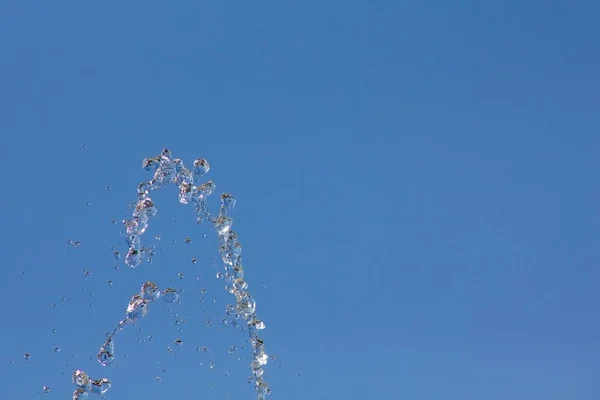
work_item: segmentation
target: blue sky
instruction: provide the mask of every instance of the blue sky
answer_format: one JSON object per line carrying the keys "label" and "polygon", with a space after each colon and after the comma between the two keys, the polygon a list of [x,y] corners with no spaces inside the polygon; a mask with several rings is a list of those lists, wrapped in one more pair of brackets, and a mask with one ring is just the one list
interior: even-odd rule
{"label": "blue sky", "polygon": [[[159,210],[144,240],[159,251],[152,262],[132,271],[114,258],[112,250],[127,251],[118,221],[126,217],[138,183],[150,178],[141,168],[141,160],[167,147],[188,164],[198,157],[208,158],[218,193],[231,192],[239,202],[232,216],[244,250],[247,279],[267,328],[264,335],[268,352],[276,357],[266,368],[274,399],[442,399],[447,400],[598,399],[600,324],[597,316],[600,251],[600,148],[598,19],[600,4],[592,1],[416,2],[299,1],[223,2],[176,1],[32,2],[0,2],[0,129],[4,142],[0,242],[3,259],[0,305],[0,399],[65,398],[74,390],[69,377],[76,368],[113,381],[106,399],[253,398],[248,376],[249,348],[228,354],[228,347],[245,343],[243,331],[218,326],[230,297],[216,278],[214,231],[193,223],[193,210],[178,204],[174,187],[154,196]],[[146,280],[184,290],[181,305],[153,304],[146,319],[117,336],[117,365],[104,368],[89,357],[97,352],[105,334],[123,317],[128,300]],[[167,352],[180,337],[184,345]]]}

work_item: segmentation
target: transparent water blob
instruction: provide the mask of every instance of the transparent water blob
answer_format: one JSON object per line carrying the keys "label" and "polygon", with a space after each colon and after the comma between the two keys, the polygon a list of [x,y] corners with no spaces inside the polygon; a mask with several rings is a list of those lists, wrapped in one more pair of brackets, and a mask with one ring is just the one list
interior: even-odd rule
{"label": "transparent water blob", "polygon": [[264,322],[256,319],[253,319],[249,324],[249,326],[253,327],[258,330],[262,330],[266,329],[266,326]]}
{"label": "transparent water blob", "polygon": [[156,215],[157,211],[153,201],[149,197],[145,197],[137,202],[136,205],[134,215],[135,216],[141,219],[143,219],[154,216]]}
{"label": "transparent water blob", "polygon": [[97,356],[98,361],[101,365],[106,366],[110,365],[114,360],[115,356],[114,355],[114,342],[112,338],[109,338],[101,347]]}
{"label": "transparent water blob", "polygon": [[227,211],[231,210],[235,207],[236,201],[234,197],[230,194],[224,192],[221,196],[222,209],[227,210]]}
{"label": "transparent water blob", "polygon": [[262,353],[256,357],[256,361],[262,366],[267,364],[268,360],[268,356],[266,353]]}
{"label": "transparent water blob", "polygon": [[192,189],[193,194],[193,198],[200,200],[204,199],[209,196],[213,194],[216,188],[216,185],[211,181],[209,181],[199,186],[194,186]]}
{"label": "transparent water blob", "polygon": [[88,375],[84,371],[80,370],[76,370],[73,374],[72,376],[72,380],[75,385],[79,388],[84,390],[85,391],[89,390],[90,384],[91,386],[91,381]]}
{"label": "transparent water blob", "polygon": [[152,179],[150,182],[150,187],[154,190],[158,189],[166,185],[174,180],[175,176],[175,166],[173,162],[170,158],[166,156],[162,156],[160,160],[160,166],[156,169]]}
{"label": "transparent water blob", "polygon": [[139,233],[138,220],[134,219],[130,219],[132,220],[124,220],[123,222],[126,234],[129,236],[133,236],[138,234]]}
{"label": "transparent water blob", "polygon": [[224,235],[230,231],[233,221],[231,218],[221,215],[216,218],[215,223],[215,228],[216,228],[219,235]]}
{"label": "transparent water blob", "polygon": [[135,294],[130,301],[127,308],[126,317],[128,321],[134,321],[141,317],[144,317],[147,313],[147,305],[148,301],[141,298],[141,295]]}
{"label": "transparent water blob", "polygon": [[140,291],[140,294],[143,300],[152,301],[159,299],[161,293],[158,287],[154,282],[149,281],[145,283],[144,283]]}
{"label": "transparent water blob", "polygon": [[210,166],[209,162],[205,159],[196,159],[193,163],[193,169],[194,179],[197,179],[201,177],[206,174],[210,170]]}
{"label": "transparent water blob", "polygon": [[255,312],[256,304],[253,298],[248,294],[244,293],[238,301],[236,308],[236,313],[246,319],[250,316]]}
{"label": "transparent water blob", "polygon": [[179,189],[179,202],[182,204],[188,204],[192,199],[192,189],[193,187],[191,183],[185,183],[185,182],[180,184]]}
{"label": "transparent water blob", "polygon": [[160,163],[160,158],[158,157],[154,157],[150,158],[144,158],[142,164],[142,168],[147,171],[154,171],[159,167]]}
{"label": "transparent water blob", "polygon": [[125,261],[126,265],[132,268],[135,268],[141,264],[142,258],[141,252],[139,249],[135,248],[130,248],[126,256]]}
{"label": "transparent water blob", "polygon": [[88,399],[88,395],[87,391],[81,388],[77,388],[73,393],[72,400],[86,400]]}
{"label": "transparent water blob", "polygon": [[97,394],[104,395],[112,386],[111,381],[105,378],[103,378],[99,380],[94,380],[91,382],[91,386],[90,391]]}
{"label": "transparent water blob", "polygon": [[173,164],[174,162],[176,176],[175,177],[175,184],[179,185],[184,184],[192,185],[194,179],[192,171],[191,171],[185,167],[181,159],[177,159],[173,160]]}
{"label": "transparent water blob", "polygon": [[176,290],[172,288],[167,288],[161,292],[161,297],[165,302],[172,303],[176,302],[178,300],[179,296]]}

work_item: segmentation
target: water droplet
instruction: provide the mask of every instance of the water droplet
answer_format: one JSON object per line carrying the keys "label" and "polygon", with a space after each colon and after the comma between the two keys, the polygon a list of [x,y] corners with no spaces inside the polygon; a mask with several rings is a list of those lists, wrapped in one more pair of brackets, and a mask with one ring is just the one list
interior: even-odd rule
{"label": "water droplet", "polygon": [[249,294],[245,293],[243,294],[245,295],[238,300],[236,308],[236,312],[243,317],[246,318],[250,317],[255,312],[256,304],[252,297]]}
{"label": "water droplet", "polygon": [[[149,197],[145,197],[137,202],[135,208],[134,217],[139,218],[138,224],[139,226],[139,221],[145,221],[149,217],[155,216],[157,212],[156,208],[153,201]],[[139,233],[143,233],[140,229]],[[145,227],[144,230],[145,232]]]}
{"label": "water droplet", "polygon": [[77,240],[69,239],[68,242],[68,244],[72,245],[74,247],[79,247],[81,243],[81,242]]}
{"label": "water droplet", "polygon": [[189,183],[185,182],[179,185],[179,202],[182,204],[188,204],[189,202],[192,198],[192,190],[193,186]]}
{"label": "water droplet", "polygon": [[168,148],[163,148],[163,150],[161,152],[161,156],[163,157],[170,158],[172,157],[171,152]]}
{"label": "water droplet", "polygon": [[178,272],[178,278],[180,279],[184,279],[184,274],[180,272],[179,274]]}
{"label": "water droplet", "polygon": [[227,193],[223,193],[221,196],[222,209],[226,211],[232,210],[235,206],[236,202],[236,199],[231,195]]}
{"label": "water droplet", "polygon": [[201,177],[206,174],[210,170],[210,166],[209,162],[205,159],[196,159],[193,163],[193,168],[194,178],[195,180]]}
{"label": "water droplet", "polygon": [[230,231],[233,221],[231,218],[224,216],[220,216],[216,218],[215,223],[215,228],[216,228],[219,235],[224,235]]}
{"label": "water droplet", "polygon": [[97,380],[93,380],[91,383],[91,392],[97,394],[104,395],[111,387],[112,386],[110,380],[103,378],[104,379]]}
{"label": "water droplet", "polygon": [[186,244],[190,244],[192,241],[193,240],[189,237],[185,237],[184,241]]}
{"label": "water droplet", "polygon": [[181,345],[183,344],[183,340],[179,339],[176,339],[175,342],[176,345]]}
{"label": "water droplet", "polygon": [[76,370],[73,374],[72,376],[72,380],[75,385],[80,388],[85,390],[85,391],[89,390],[90,385],[91,381],[89,377],[84,371],[80,370]]}
{"label": "water droplet", "polygon": [[108,284],[111,288],[112,287],[113,283],[111,279],[110,281],[109,279]]}
{"label": "water droplet", "polygon": [[51,389],[47,386],[43,386],[43,392],[46,394],[51,392]]}
{"label": "water droplet", "polygon": [[60,347],[57,346],[53,348],[53,351],[57,353],[60,352]]}
{"label": "water droplet", "polygon": [[266,326],[264,322],[259,320],[252,320],[249,325],[253,326],[258,330],[262,330],[266,329]]}
{"label": "water droplet", "polygon": [[209,181],[197,187],[193,187],[192,190],[193,195],[196,199],[201,200],[213,194],[216,188],[216,185],[211,181]]}
{"label": "water droplet", "polygon": [[196,258],[192,258],[192,264],[195,264],[193,265],[197,264],[197,259]]}
{"label": "water droplet", "polygon": [[162,299],[166,302],[170,303],[174,303],[178,300],[179,296],[176,290],[172,288],[168,288],[164,290],[163,290],[161,294]]}
{"label": "water droplet", "polygon": [[73,393],[72,400],[86,400],[88,399],[88,395],[87,391],[81,388],[77,388]]}
{"label": "water droplet", "polygon": [[140,294],[143,299],[149,301],[153,301],[158,299],[160,295],[160,291],[158,287],[155,283],[149,281],[145,283],[144,284],[140,290]]}
{"label": "water droplet", "polygon": [[154,171],[159,167],[160,163],[160,159],[157,157],[154,157],[150,158],[144,158],[142,165],[143,169],[147,171]]}
{"label": "water droplet", "polygon": [[85,277],[86,275],[86,277],[91,275],[92,273],[93,272],[86,268],[83,269],[84,275]]}
{"label": "water droplet", "polygon": [[256,359],[261,366],[266,365],[268,361],[268,355],[264,353],[262,353],[256,357]]}
{"label": "water droplet", "polygon": [[127,309],[126,316],[127,320],[134,321],[141,317],[144,317],[147,313],[147,300],[142,299],[139,294],[135,294],[130,301]]}
{"label": "water droplet", "polygon": [[103,366],[107,366],[111,364],[114,360],[114,342],[111,338],[102,345],[97,356],[98,362]]}
{"label": "water droplet", "polygon": [[126,256],[125,262],[129,267],[134,268],[135,268],[141,264],[142,256],[141,258],[141,253],[138,249],[132,248],[130,248]]}
{"label": "water droplet", "polygon": [[31,357],[32,356],[28,353],[25,353],[24,356],[25,361],[29,362],[29,361]]}

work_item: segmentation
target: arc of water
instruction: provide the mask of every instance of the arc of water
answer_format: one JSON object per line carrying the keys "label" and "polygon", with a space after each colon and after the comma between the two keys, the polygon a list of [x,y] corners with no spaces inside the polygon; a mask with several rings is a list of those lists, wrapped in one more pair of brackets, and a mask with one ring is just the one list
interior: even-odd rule
{"label": "arc of water", "polygon": [[[213,225],[219,238],[219,250],[225,269],[225,277],[228,284],[226,289],[236,297],[236,305],[233,309],[233,314],[247,322],[249,337],[253,350],[253,359],[251,363],[252,379],[259,400],[263,400],[271,392],[264,378],[264,367],[268,361],[263,340],[259,337],[259,331],[265,328],[265,324],[256,316],[256,302],[248,290],[248,285],[245,280],[241,254],[242,248],[236,233],[232,228],[233,220],[228,214],[234,208],[236,201],[232,195],[225,193],[221,194],[221,207],[218,215],[214,217],[207,208],[206,199],[214,193],[215,185],[211,180],[199,185],[200,179],[210,171],[210,165],[206,159],[198,159],[193,162],[193,170],[188,170],[180,159],[173,159],[169,149],[164,149],[159,156],[144,159],[142,165],[145,170],[153,172],[152,180],[138,184],[138,199],[135,203],[132,218],[124,221],[127,242],[129,247],[125,263],[132,268],[138,267],[143,261],[144,255],[153,252],[151,248],[141,247],[141,237],[147,229],[150,218],[156,215],[157,210],[149,195],[151,191],[173,184],[178,187],[179,201],[182,204],[194,203],[197,221],[200,223],[205,219]],[[108,359],[106,352],[114,354],[113,337],[122,327],[127,322],[127,318],[119,324],[108,338],[99,354],[99,361]],[[143,294],[132,299],[128,308],[128,315],[145,315],[146,305]]]}

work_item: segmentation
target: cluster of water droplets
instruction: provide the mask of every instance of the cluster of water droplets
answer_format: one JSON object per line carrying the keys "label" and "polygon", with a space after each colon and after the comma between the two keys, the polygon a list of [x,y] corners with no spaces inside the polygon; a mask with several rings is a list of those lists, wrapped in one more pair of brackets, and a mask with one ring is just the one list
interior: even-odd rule
{"label": "cluster of water droplets", "polygon": [[[186,168],[182,160],[172,158],[171,153],[168,149],[164,149],[159,156],[144,159],[142,167],[146,170],[154,173],[151,181],[139,183],[137,191],[138,197],[134,205],[132,218],[124,221],[126,239],[129,249],[124,261],[129,267],[136,268],[153,254],[153,247],[142,247],[141,237],[147,230],[150,218],[156,215],[157,210],[150,196],[150,192],[171,184],[177,185],[179,203],[194,205],[197,223],[208,221],[215,227],[219,240],[219,252],[224,265],[225,273],[219,272],[217,277],[226,281],[226,290],[236,298],[236,304],[228,306],[226,312],[246,322],[253,351],[251,366],[252,375],[249,380],[254,383],[258,400],[263,400],[271,392],[264,378],[264,368],[269,358],[265,351],[264,343],[258,334],[266,325],[256,317],[256,302],[248,290],[248,285],[244,278],[244,272],[241,253],[242,249],[236,232],[232,229],[233,221],[229,214],[236,204],[236,199],[231,195],[224,192],[221,196],[221,204],[218,216],[213,216],[207,208],[206,201],[215,191],[215,185],[212,181],[200,182],[210,169],[208,161],[204,159],[194,160],[192,169]],[[142,287],[139,294],[134,294],[128,305],[125,319],[120,322],[101,347],[97,357],[101,365],[108,366],[114,359],[114,337],[126,324],[131,323],[146,315],[149,303],[161,299],[168,302],[176,302],[179,294],[173,289],[166,289],[161,292],[153,282],[146,282]],[[93,393],[99,393],[93,384],[100,381],[92,381],[89,386],[77,384],[78,388],[73,398],[82,399],[87,394],[89,387]],[[81,383],[85,373],[78,371],[77,382]],[[110,386],[110,381],[102,380],[109,383],[103,386],[105,392]]]}
{"label": "cluster of water droplets", "polygon": [[248,290],[248,285],[244,278],[244,272],[241,253],[242,247],[238,239],[237,233],[232,229],[233,219],[228,215],[235,205],[236,201],[230,194],[222,194],[220,212],[214,220],[209,214],[205,213],[206,217],[213,223],[219,237],[219,251],[226,270],[224,278],[227,284],[226,289],[236,297],[236,307],[228,307],[228,313],[233,314],[242,319],[247,323],[250,340],[253,350],[253,359],[251,363],[252,377],[259,399],[264,399],[270,392],[268,385],[263,378],[264,372],[263,367],[267,364],[268,360],[263,341],[258,332],[266,328],[265,323],[256,317],[256,302]]}
{"label": "cluster of water droplets", "polygon": [[111,385],[111,381],[105,378],[97,380],[91,380],[88,374],[81,370],[76,370],[72,376],[72,380],[76,387],[77,387],[73,393],[72,400],[83,400],[87,399],[89,393],[103,395],[110,389]]}
{"label": "cluster of water droplets", "polygon": [[114,360],[114,337],[126,324],[135,322],[140,318],[145,317],[148,311],[149,303],[154,301],[160,299],[168,303],[174,303],[179,299],[179,295],[176,290],[172,288],[168,288],[161,291],[154,282],[148,281],[141,288],[139,294],[134,294],[131,299],[127,307],[125,319],[121,320],[112,333],[110,333],[98,352],[97,359],[100,364],[104,366],[110,365]]}

